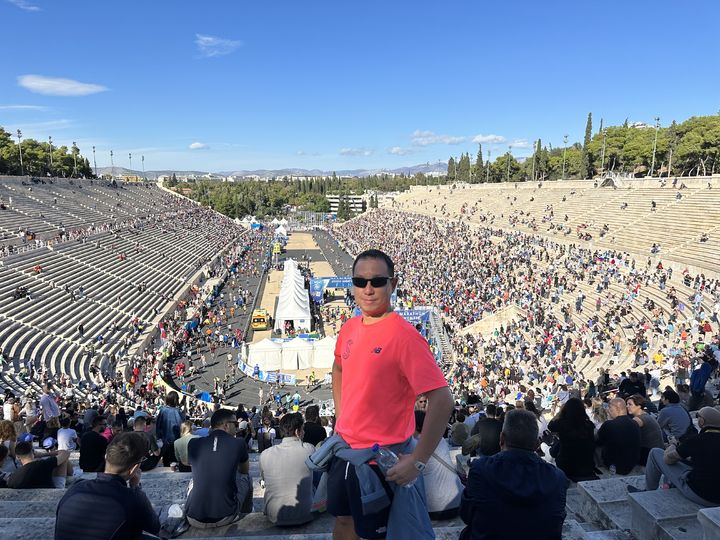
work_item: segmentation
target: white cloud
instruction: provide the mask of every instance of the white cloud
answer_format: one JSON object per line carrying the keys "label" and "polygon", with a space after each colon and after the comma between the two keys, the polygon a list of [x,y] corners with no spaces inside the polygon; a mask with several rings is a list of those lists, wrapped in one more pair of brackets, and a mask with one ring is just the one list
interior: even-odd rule
{"label": "white cloud", "polygon": [[95,84],[84,83],[69,79],[48,77],[37,75],[23,75],[18,77],[18,85],[32,92],[45,95],[66,96],[83,96],[98,93],[108,90],[106,87]]}
{"label": "white cloud", "polygon": [[21,9],[26,11],[37,12],[42,10],[37,6],[32,5],[26,0],[6,0],[10,3]]}
{"label": "white cloud", "polygon": [[491,134],[485,135],[479,134],[472,138],[472,142],[478,144],[500,144],[505,142],[506,138],[503,136]]}
{"label": "white cloud", "polygon": [[65,119],[60,119],[43,122],[29,123],[6,125],[5,129],[14,133],[19,128],[29,137],[45,137],[49,131],[51,135],[56,130],[68,129],[76,124],[73,120]]}
{"label": "white cloud", "polygon": [[20,111],[24,110],[33,111],[43,111],[47,109],[47,108],[43,106],[31,105],[0,105],[0,110],[13,111]]}
{"label": "white cloud", "polygon": [[374,150],[362,147],[360,148],[342,148],[339,153],[344,156],[369,156],[373,154],[373,151]]}
{"label": "white cloud", "polygon": [[520,149],[524,149],[531,148],[532,144],[526,140],[524,139],[516,139],[511,142],[508,144],[514,148]]}
{"label": "white cloud", "polygon": [[196,34],[195,43],[201,56],[204,57],[213,57],[226,55],[231,53],[243,45],[242,41],[231,40],[202,34]]}
{"label": "white cloud", "polygon": [[387,149],[388,153],[392,155],[396,155],[403,156],[408,155],[414,153],[413,149],[398,147],[400,146],[395,146]]}
{"label": "white cloud", "polygon": [[189,145],[189,149],[194,150],[208,149],[210,147],[205,143],[198,142],[194,142]]}
{"label": "white cloud", "polygon": [[436,144],[442,144],[455,145],[466,141],[468,137],[462,136],[440,135],[430,131],[417,130],[411,135],[412,144],[418,146],[426,146]]}

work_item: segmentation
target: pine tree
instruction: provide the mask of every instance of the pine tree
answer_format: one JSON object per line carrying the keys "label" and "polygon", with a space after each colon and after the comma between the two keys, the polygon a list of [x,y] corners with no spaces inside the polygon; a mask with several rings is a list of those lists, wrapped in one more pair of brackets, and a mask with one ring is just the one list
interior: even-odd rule
{"label": "pine tree", "polygon": [[485,178],[484,173],[483,161],[482,154],[482,149],[481,144],[478,144],[478,151],[475,164],[473,168],[472,175],[472,183],[478,183],[483,182]]}
{"label": "pine tree", "polygon": [[456,179],[456,166],[455,159],[451,156],[448,161],[447,172],[447,177],[449,181],[455,181]]}
{"label": "pine tree", "polygon": [[592,167],[592,157],[589,148],[592,136],[592,113],[590,112],[587,119],[582,152],[582,161],[581,168],[582,178],[591,178],[593,174]]}

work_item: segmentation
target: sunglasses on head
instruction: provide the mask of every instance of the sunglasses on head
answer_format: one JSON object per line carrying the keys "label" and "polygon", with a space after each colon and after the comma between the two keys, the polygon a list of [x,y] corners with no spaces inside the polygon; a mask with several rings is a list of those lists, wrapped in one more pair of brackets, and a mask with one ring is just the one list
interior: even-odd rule
{"label": "sunglasses on head", "polygon": [[353,285],[359,288],[365,288],[369,282],[373,288],[380,288],[386,285],[388,281],[392,279],[391,277],[375,277],[368,279],[360,277],[352,277],[352,281]]}

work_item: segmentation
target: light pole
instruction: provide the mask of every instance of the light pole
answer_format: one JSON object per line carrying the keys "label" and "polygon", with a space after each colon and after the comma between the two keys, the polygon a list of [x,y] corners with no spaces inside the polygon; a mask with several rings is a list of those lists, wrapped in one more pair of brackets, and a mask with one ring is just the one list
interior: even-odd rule
{"label": "light pole", "polygon": [[93,154],[93,158],[94,172],[96,179],[97,177],[97,173],[96,154],[96,148],[93,144],[92,148]]}
{"label": "light pole", "polygon": [[53,148],[52,143],[52,137],[50,136],[48,137],[49,145],[49,171],[52,176],[52,168],[53,164],[52,155]]}
{"label": "light pole", "polygon": [[111,149],[110,153],[111,163],[111,178],[115,179],[114,178],[114,169],[113,152]]}
{"label": "light pole", "polygon": [[563,181],[565,179],[566,163],[566,152],[567,146],[568,136],[566,133],[563,138],[564,145],[563,154],[562,178]]}
{"label": "light pole", "polygon": [[491,151],[492,150],[488,149],[487,154],[486,175],[486,183],[489,183],[490,162],[491,155]]}
{"label": "light pole", "polygon": [[73,141],[72,153],[73,153],[74,164],[73,177],[77,177],[77,148],[76,143],[77,142]]}
{"label": "light pole", "polygon": [[531,175],[531,179],[534,183],[535,177],[535,168],[536,160],[539,149],[539,143],[538,145],[539,139],[538,142],[534,142],[534,150],[532,164]]}
{"label": "light pole", "polygon": [[141,155],[142,171],[143,175],[143,179],[146,180],[145,175],[144,159],[144,155]]}
{"label": "light pole", "polygon": [[651,177],[653,176],[655,163],[657,145],[658,135],[660,123],[660,117],[655,117],[656,124],[655,129],[656,127],[653,149],[652,162],[649,176]]}
{"label": "light pole", "polygon": [[603,128],[603,142],[601,156],[601,168],[600,168],[603,173],[604,177],[605,176],[604,169],[604,163],[606,147],[606,142],[607,128]]}
{"label": "light pole", "polygon": [[129,157],[130,171],[132,171],[132,155],[133,154],[129,153]]}
{"label": "light pole", "polygon": [[509,145],[509,149],[507,155],[507,175],[506,180],[509,184],[510,178],[510,159],[511,155],[512,145]]}
{"label": "light pole", "polygon": [[22,137],[22,133],[20,129],[17,129],[18,145],[19,151],[19,155],[21,172],[21,176],[24,176],[24,169],[22,153],[22,148],[21,143]]}

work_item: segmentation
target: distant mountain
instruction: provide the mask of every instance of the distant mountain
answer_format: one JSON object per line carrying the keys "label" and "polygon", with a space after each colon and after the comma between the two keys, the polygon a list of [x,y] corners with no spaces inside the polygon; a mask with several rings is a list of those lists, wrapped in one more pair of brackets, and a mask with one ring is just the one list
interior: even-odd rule
{"label": "distant mountain", "polygon": [[[443,161],[393,169],[382,168],[374,169],[359,169],[328,171],[317,169],[309,169],[294,168],[222,171],[212,173],[213,176],[225,177],[230,176],[242,177],[255,176],[264,177],[303,176],[330,176],[334,173],[338,176],[355,176],[359,177],[384,174],[400,174],[411,175],[421,173],[427,174],[432,173],[446,173],[448,164]],[[183,170],[154,170],[145,171],[144,175],[150,180],[155,180],[160,176],[176,174],[176,176],[189,176],[193,175],[200,177],[209,174],[205,171]],[[99,167],[97,171],[98,175],[111,174],[118,176],[143,176],[143,172],[122,167]]]}

